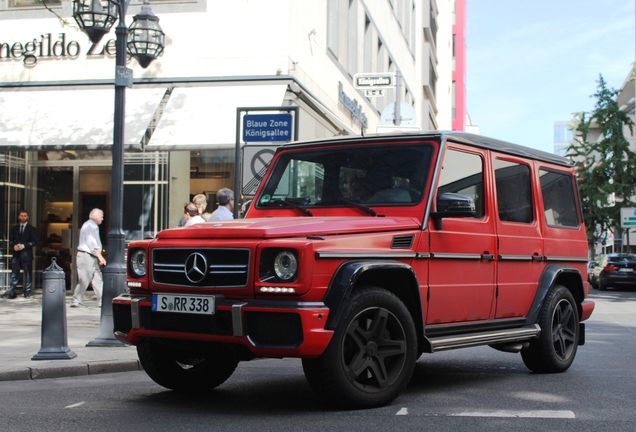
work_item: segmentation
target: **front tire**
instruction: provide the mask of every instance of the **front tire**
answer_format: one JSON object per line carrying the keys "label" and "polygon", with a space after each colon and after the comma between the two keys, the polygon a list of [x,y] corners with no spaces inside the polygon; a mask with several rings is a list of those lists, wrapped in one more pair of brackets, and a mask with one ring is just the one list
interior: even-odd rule
{"label": "front tire", "polygon": [[346,408],[368,408],[386,405],[395,399],[407,385],[412,375],[417,357],[417,341],[414,322],[406,307],[396,296],[387,290],[375,287],[365,287],[356,291],[348,303],[331,341],[324,353],[316,359],[302,359],[303,369],[309,384],[328,402]]}
{"label": "front tire", "polygon": [[556,285],[547,296],[539,317],[538,323],[541,328],[540,336],[536,339],[531,341],[529,346],[521,351],[522,358],[526,366],[535,373],[553,373],[562,372],[568,369],[572,363],[576,354],[579,340],[579,315],[577,306],[572,295],[568,289],[562,285]]}
{"label": "front tire", "polygon": [[199,391],[212,389],[220,385],[230,377],[236,368],[238,361],[233,351],[218,347],[194,350],[178,349],[163,341],[148,338],[141,341],[137,346],[137,350],[141,365],[150,378],[160,385],[169,389],[180,391]]}

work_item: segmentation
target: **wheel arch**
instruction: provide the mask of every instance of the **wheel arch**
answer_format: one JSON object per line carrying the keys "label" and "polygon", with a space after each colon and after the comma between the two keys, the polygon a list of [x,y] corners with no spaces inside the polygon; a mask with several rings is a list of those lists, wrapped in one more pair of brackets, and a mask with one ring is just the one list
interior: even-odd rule
{"label": "wheel arch", "polygon": [[342,317],[344,305],[351,296],[356,287],[369,285],[386,289],[396,295],[405,305],[412,317],[416,327],[417,334],[419,340],[423,335],[423,312],[418,280],[414,271],[410,265],[396,261],[376,261],[366,260],[364,261],[350,261],[342,264],[335,273],[323,301],[330,311],[325,328],[335,330]]}
{"label": "wheel arch", "polygon": [[525,324],[532,324],[537,322],[543,304],[548,294],[552,287],[558,284],[565,286],[572,294],[576,303],[579,314],[581,317],[582,309],[582,304],[585,298],[585,289],[582,275],[578,270],[567,265],[551,264],[546,266],[540,278],[538,288],[529,311]]}

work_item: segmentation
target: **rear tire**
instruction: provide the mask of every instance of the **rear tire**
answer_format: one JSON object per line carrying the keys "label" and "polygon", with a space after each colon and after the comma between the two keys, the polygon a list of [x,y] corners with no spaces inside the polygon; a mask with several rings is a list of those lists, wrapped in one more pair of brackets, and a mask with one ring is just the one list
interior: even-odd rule
{"label": "rear tire", "polygon": [[535,373],[553,373],[562,372],[568,369],[572,363],[576,354],[579,340],[579,315],[577,306],[572,295],[568,289],[562,285],[556,285],[550,292],[546,298],[539,317],[538,323],[541,328],[541,332],[538,338],[531,341],[529,346],[521,351],[522,358],[526,366]]}
{"label": "rear tire", "polygon": [[137,347],[138,356],[141,364],[148,376],[161,386],[174,390],[183,391],[199,391],[212,389],[224,383],[233,373],[236,368],[238,361],[232,350],[215,347],[205,351],[192,351],[181,349],[177,349],[159,340],[148,338],[141,341]]}
{"label": "rear tire", "polygon": [[407,385],[412,375],[417,357],[417,341],[414,322],[405,305],[393,294],[387,290],[375,287],[365,287],[356,291],[348,303],[331,341],[324,353],[318,358],[302,360],[304,373],[309,383],[327,402],[346,408],[368,408],[386,405],[395,399]]}

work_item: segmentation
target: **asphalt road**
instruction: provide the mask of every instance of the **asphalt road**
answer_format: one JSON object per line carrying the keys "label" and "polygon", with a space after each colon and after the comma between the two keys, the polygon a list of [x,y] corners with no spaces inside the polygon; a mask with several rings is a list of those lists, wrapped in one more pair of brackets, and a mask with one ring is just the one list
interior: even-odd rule
{"label": "asphalt road", "polygon": [[141,371],[77,377],[0,383],[0,431],[62,430],[67,431],[163,431],[168,430],[207,431],[276,431],[289,430],[328,431],[425,430],[448,431],[632,431],[636,429],[636,411],[632,408],[636,395],[636,291],[593,291],[592,296],[598,305],[587,326],[587,343],[580,347],[573,365],[566,373],[550,375],[531,374],[525,367],[519,355],[499,352],[487,347],[482,347],[424,355],[419,359],[413,379],[404,393],[391,405],[377,409],[354,411],[335,410],[318,398],[305,381],[299,361],[294,359],[269,359],[242,363],[230,380],[216,390],[206,394],[188,395],[165,390],[154,383]]}

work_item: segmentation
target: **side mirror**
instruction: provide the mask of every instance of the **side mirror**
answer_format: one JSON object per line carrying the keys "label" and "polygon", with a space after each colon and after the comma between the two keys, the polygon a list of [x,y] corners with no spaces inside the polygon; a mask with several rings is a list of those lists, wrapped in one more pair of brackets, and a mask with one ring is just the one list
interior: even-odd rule
{"label": "side mirror", "polygon": [[469,197],[454,193],[441,193],[437,199],[437,212],[431,212],[430,215],[434,222],[435,229],[440,230],[442,229],[442,218],[447,217],[475,217],[476,214],[474,201]]}

